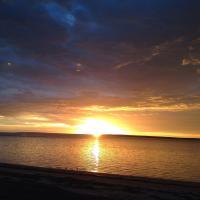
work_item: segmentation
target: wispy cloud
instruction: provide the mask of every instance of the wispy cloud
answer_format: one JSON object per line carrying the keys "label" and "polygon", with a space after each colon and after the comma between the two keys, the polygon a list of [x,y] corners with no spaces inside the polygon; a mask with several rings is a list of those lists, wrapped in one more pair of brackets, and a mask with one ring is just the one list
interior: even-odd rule
{"label": "wispy cloud", "polygon": [[184,58],[182,61],[182,65],[184,66],[191,65],[196,66],[200,66],[200,58]]}
{"label": "wispy cloud", "polygon": [[119,69],[127,66],[130,64],[134,63],[134,61],[127,61],[129,62],[121,63],[119,64],[114,67],[115,69]]}

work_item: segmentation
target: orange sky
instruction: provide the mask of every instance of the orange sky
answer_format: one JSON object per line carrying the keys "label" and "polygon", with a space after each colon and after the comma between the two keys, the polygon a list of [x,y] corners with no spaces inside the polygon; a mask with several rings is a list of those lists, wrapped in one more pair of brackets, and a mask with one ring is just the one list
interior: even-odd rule
{"label": "orange sky", "polygon": [[[99,98],[89,97],[79,97],[79,99],[71,99],[67,100],[27,102],[15,104],[8,104],[9,108],[2,107],[2,111],[5,110],[5,111],[9,110],[9,115],[6,116],[0,115],[0,131],[7,131],[15,132],[20,131],[29,131],[33,132],[37,131],[42,132],[73,133],[78,133],[77,127],[84,123],[84,120],[88,119],[93,119],[102,120],[107,123],[124,131],[123,134],[138,135],[160,136],[181,137],[194,137],[199,138],[198,125],[196,115],[199,105],[195,104],[189,107],[186,105],[177,105],[165,106],[153,104],[151,106],[147,105],[139,106],[131,106],[111,105],[109,98],[103,102],[107,106],[99,105],[88,105],[92,102],[97,102],[101,100]],[[121,99],[113,99],[113,102],[122,101]],[[115,132],[111,132],[111,134],[118,134]],[[78,106],[77,101],[80,102]]]}

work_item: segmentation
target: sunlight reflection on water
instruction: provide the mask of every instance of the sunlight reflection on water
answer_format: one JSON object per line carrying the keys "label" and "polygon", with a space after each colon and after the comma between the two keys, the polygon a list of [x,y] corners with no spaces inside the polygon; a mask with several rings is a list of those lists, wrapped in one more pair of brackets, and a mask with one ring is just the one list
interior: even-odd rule
{"label": "sunlight reflection on water", "polygon": [[95,169],[92,171],[97,172],[98,172],[99,161],[100,151],[99,141],[97,137],[93,145],[92,149],[92,153],[94,157],[95,165]]}
{"label": "sunlight reflection on water", "polygon": [[116,136],[111,138],[76,137],[56,138],[16,137],[0,137],[0,162],[32,165],[39,166],[90,171],[129,175],[173,179],[178,179],[192,181],[200,181],[200,173],[199,169],[200,157],[200,142],[196,141],[170,140],[134,138],[121,138]]}

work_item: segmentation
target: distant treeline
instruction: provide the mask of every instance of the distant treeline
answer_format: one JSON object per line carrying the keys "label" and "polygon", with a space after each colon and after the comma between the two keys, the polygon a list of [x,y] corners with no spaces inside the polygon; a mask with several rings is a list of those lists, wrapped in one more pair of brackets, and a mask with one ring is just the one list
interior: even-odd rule
{"label": "distant treeline", "polygon": [[[15,137],[33,137],[58,138],[93,138],[93,136],[88,134],[77,134],[59,133],[53,133],[35,132],[0,132],[0,137],[10,137],[8,136]],[[150,139],[169,140],[173,139],[178,140],[182,140],[186,141],[186,140],[190,141],[191,140],[200,141],[200,139],[190,138],[183,138],[165,137],[148,136],[124,135],[103,135],[98,139],[109,138],[116,138],[121,139],[119,138],[130,139]]]}

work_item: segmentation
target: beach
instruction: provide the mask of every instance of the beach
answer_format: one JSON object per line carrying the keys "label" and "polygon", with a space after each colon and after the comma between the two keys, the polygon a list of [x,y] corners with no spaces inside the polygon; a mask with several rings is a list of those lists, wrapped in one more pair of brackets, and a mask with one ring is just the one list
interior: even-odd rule
{"label": "beach", "polygon": [[140,177],[116,175],[79,171],[74,171],[59,169],[36,167],[22,165],[6,164],[0,164],[0,199],[8,200],[17,198],[18,199],[72,199],[76,200],[87,199],[120,199],[156,199],[171,199],[177,200],[188,199],[195,200],[200,199],[200,183],[167,180],[161,179],[155,179]]}

